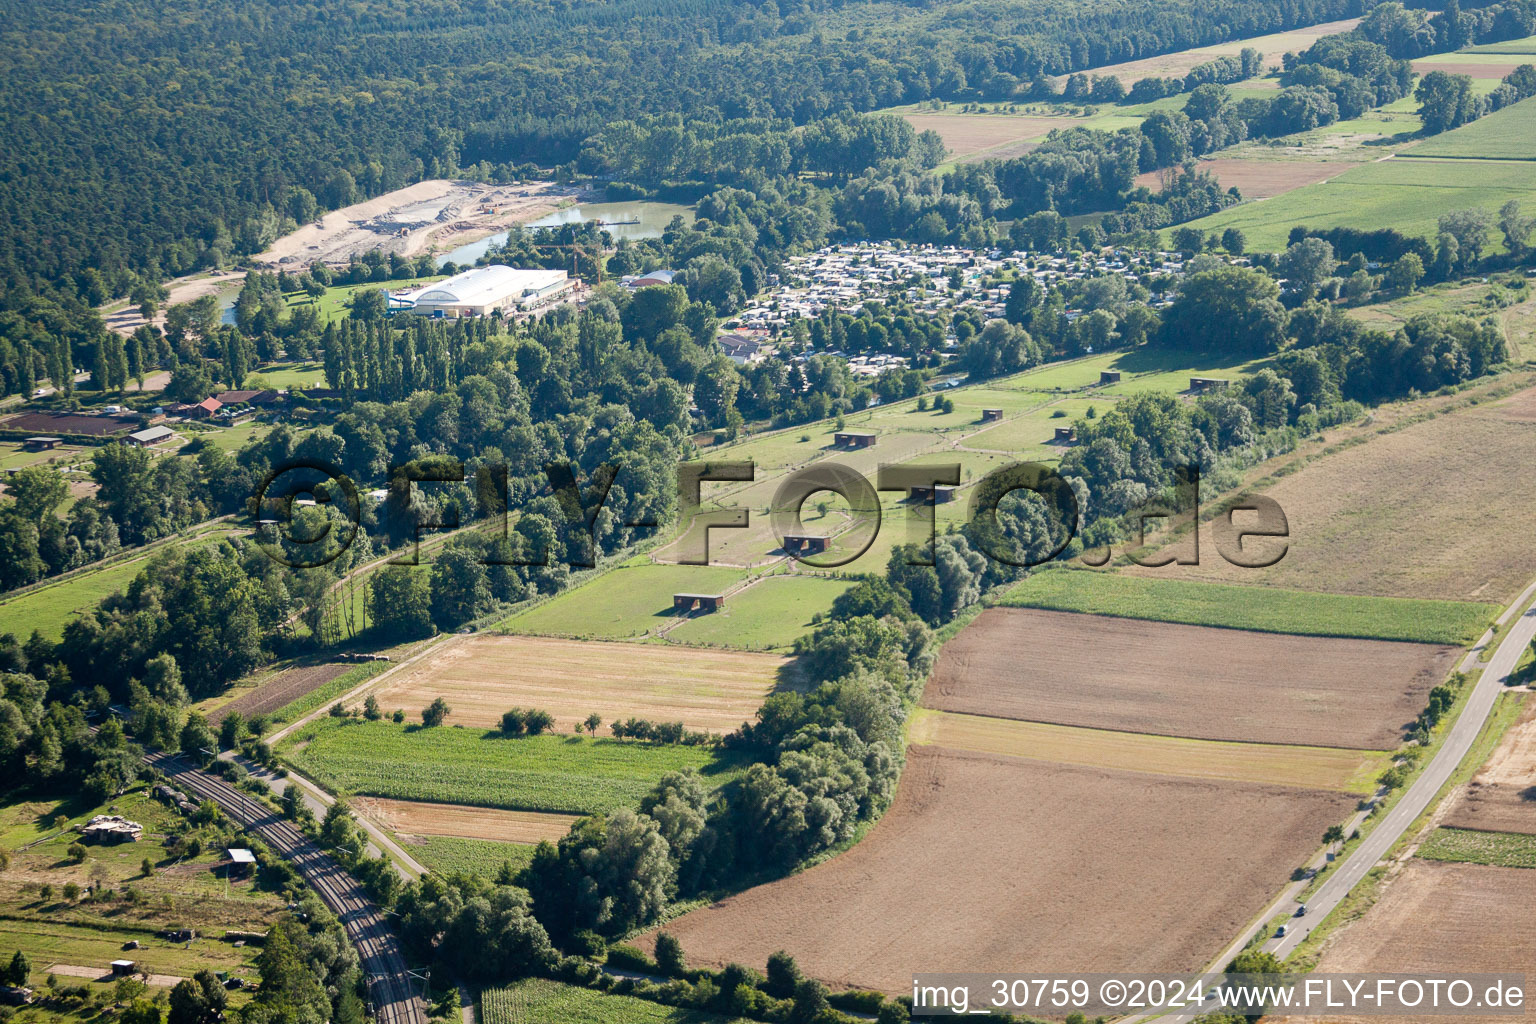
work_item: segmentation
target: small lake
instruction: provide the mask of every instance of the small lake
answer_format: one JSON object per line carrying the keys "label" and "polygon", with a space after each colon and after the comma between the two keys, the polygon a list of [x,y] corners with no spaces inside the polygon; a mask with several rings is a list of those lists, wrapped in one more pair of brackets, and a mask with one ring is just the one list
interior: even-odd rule
{"label": "small lake", "polygon": [[[689,223],[695,218],[692,208],[681,204],[637,200],[633,201],[577,204],[560,209],[523,225],[527,228],[544,228],[595,220],[603,223],[604,227],[614,239],[640,239],[660,237],[673,217],[680,215]],[[459,265],[472,265],[492,247],[506,241],[509,232],[501,232],[459,247],[438,258],[439,266],[450,260]]]}

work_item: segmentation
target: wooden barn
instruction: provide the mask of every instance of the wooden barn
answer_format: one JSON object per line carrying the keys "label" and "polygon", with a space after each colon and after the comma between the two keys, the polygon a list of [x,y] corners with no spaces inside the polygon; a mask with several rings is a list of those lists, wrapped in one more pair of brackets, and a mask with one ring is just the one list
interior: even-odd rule
{"label": "wooden barn", "polygon": [[674,593],[674,612],[690,613],[696,611],[707,613],[719,610],[724,604],[724,594]]}
{"label": "wooden barn", "polygon": [[829,538],[821,536],[791,534],[784,537],[782,544],[784,550],[791,555],[800,556],[822,553],[827,550]]}
{"label": "wooden barn", "polygon": [[1076,441],[1075,428],[1071,427],[1056,427],[1054,431],[1054,436],[1053,441],[1056,443],[1071,443]]}
{"label": "wooden barn", "polygon": [[1115,370],[1102,370],[1099,379],[1099,384],[1103,385],[1119,383],[1122,379],[1122,375],[1121,371]]}
{"label": "wooden barn", "polygon": [[981,422],[993,422],[1002,420],[1004,410],[1000,408],[983,408],[981,415]]}
{"label": "wooden barn", "polygon": [[874,447],[878,434],[869,432],[839,431],[834,433],[834,444],[838,447],[844,447],[857,449]]}
{"label": "wooden barn", "polygon": [[1204,377],[1190,377],[1189,391],[1200,393],[1224,389],[1231,383],[1229,379]]}

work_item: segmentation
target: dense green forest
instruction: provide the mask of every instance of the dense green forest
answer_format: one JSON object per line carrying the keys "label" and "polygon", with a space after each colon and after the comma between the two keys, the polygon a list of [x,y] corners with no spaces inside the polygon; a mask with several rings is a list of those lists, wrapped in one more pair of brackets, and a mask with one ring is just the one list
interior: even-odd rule
{"label": "dense green forest", "polygon": [[497,0],[254,2],[39,2],[9,5],[0,62],[0,112],[9,134],[0,163],[0,281],[7,289],[55,287],[93,303],[131,290],[130,272],[163,279],[259,250],[290,221],[425,177],[477,166],[556,165],[575,159],[584,138],[634,111],[677,112],[694,119],[762,117],[805,123],[823,116],[939,96],[1005,95],[1039,76],[1361,13],[1361,0],[1110,3],[1092,6],[964,0],[934,5],[875,3],[704,3],[700,0],[550,3]]}

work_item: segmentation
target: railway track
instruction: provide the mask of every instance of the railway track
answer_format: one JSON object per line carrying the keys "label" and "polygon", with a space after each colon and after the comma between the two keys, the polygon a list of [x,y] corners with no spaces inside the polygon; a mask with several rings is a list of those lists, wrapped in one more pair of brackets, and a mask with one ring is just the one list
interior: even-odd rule
{"label": "railway track", "polygon": [[194,767],[175,755],[155,754],[144,759],[174,780],[177,786],[202,799],[213,801],[234,821],[257,836],[292,863],[341,922],[348,937],[358,951],[366,977],[374,1018],[381,1024],[427,1024],[422,1000],[413,991],[398,938],[359,883],[295,826],[259,802],[214,775]]}

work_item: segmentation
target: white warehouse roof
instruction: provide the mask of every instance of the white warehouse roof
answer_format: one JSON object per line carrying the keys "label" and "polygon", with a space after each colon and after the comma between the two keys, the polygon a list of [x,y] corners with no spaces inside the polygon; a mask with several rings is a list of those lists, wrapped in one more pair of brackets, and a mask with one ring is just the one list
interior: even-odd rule
{"label": "white warehouse roof", "polygon": [[562,270],[530,269],[517,269],[502,265],[494,265],[465,271],[436,284],[415,296],[416,304],[447,304],[467,306],[493,305],[509,296],[519,296],[553,286],[565,280],[566,272]]}

